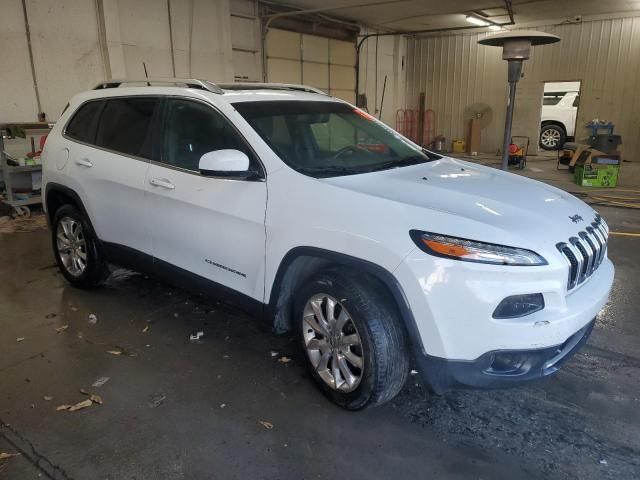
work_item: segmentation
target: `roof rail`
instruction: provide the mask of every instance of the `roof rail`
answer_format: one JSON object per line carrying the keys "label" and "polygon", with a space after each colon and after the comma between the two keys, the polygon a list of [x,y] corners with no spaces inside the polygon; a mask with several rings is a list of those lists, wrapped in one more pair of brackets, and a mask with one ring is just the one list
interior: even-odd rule
{"label": "roof rail", "polygon": [[237,83],[225,83],[217,84],[218,87],[224,90],[262,90],[266,89],[279,90],[289,90],[300,91],[325,95],[327,95],[327,93],[319,89],[309,86],[296,84],[276,83],[239,82]]}
{"label": "roof rail", "polygon": [[182,87],[205,90],[217,94],[224,94],[223,90],[216,84],[206,80],[181,78],[159,77],[149,77],[151,78],[137,79],[113,79],[100,82],[94,88],[94,90],[113,88],[118,88],[124,84],[141,83],[145,86],[151,86],[151,84],[167,84]]}

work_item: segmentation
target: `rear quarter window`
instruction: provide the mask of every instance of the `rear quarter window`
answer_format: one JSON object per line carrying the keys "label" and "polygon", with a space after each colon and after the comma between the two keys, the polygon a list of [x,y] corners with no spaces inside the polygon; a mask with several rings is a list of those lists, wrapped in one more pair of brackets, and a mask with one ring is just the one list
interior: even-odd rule
{"label": "rear quarter window", "polygon": [[101,109],[104,105],[104,101],[91,101],[80,106],[67,125],[65,133],[68,137],[85,143],[92,144],[95,142],[96,127]]}

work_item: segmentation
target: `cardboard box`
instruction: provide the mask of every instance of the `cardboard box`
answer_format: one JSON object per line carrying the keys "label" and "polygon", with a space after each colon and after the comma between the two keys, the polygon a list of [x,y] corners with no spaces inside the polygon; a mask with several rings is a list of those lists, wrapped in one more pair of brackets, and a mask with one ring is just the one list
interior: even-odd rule
{"label": "cardboard box", "polygon": [[481,144],[481,122],[479,118],[474,118],[469,120],[469,127],[467,141],[467,152],[472,155],[480,152]]}

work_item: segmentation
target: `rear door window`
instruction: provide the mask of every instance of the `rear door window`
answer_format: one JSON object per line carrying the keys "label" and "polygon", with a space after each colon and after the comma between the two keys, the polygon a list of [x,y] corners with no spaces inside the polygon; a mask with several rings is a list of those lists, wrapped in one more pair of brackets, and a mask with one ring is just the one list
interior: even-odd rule
{"label": "rear door window", "polygon": [[67,125],[65,133],[70,138],[92,145],[95,141],[96,126],[98,121],[100,112],[104,105],[104,101],[100,100],[98,101],[91,101],[84,104],[79,108]]}
{"label": "rear door window", "polygon": [[98,124],[96,139],[96,145],[111,150],[133,156],[152,160],[154,151],[153,145],[154,137],[154,130],[153,125],[155,117],[161,103],[159,97],[148,97],[126,97],[107,100]]}

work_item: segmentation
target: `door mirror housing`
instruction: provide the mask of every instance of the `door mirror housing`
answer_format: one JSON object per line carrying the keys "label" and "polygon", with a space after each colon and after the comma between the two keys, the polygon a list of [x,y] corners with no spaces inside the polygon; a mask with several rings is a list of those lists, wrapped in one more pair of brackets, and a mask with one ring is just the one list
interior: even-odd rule
{"label": "door mirror housing", "polygon": [[259,176],[258,172],[250,169],[250,161],[248,156],[244,153],[238,150],[230,149],[223,149],[205,153],[200,159],[199,164],[199,170],[201,174],[205,176],[224,177],[238,179],[247,179]]}

